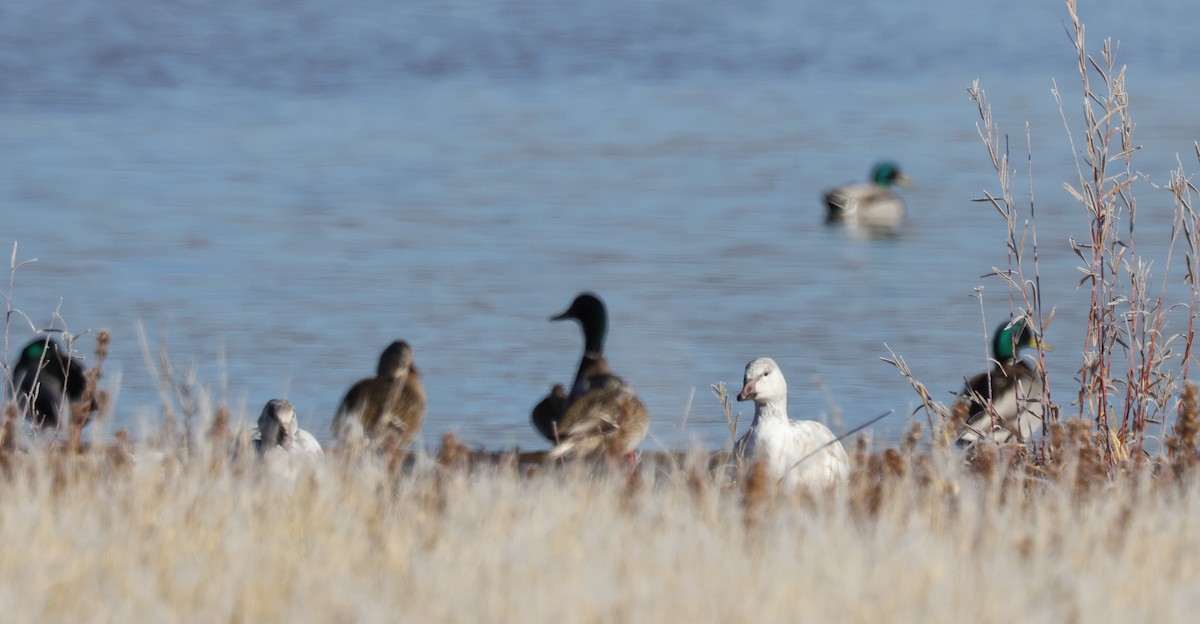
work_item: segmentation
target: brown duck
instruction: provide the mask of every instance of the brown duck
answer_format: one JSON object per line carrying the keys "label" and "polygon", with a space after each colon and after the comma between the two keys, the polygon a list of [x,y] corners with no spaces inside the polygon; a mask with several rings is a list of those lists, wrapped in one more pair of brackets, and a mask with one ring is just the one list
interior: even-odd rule
{"label": "brown duck", "polygon": [[406,341],[395,341],[388,346],[380,356],[375,377],[361,380],[352,386],[341,401],[333,421],[333,437],[342,444],[365,438],[375,442],[394,437],[397,444],[402,447],[411,443],[419,432],[425,416],[426,396],[420,380],[420,372],[415,366],[412,348]]}

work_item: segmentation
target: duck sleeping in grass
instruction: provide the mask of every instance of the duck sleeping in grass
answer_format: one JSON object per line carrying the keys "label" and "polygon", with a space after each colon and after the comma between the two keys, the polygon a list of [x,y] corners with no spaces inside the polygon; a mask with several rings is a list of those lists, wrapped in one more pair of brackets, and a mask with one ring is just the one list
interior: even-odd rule
{"label": "duck sleeping in grass", "polygon": [[895,163],[883,162],[873,168],[869,182],[838,187],[828,191],[824,197],[827,208],[826,223],[844,223],[848,225],[874,228],[895,229],[903,223],[905,212],[904,201],[891,190],[893,185],[908,187],[912,184],[910,178],[901,172]]}
{"label": "duck sleeping in grass", "polygon": [[775,361],[769,358],[759,358],[748,363],[745,369],[743,388],[737,397],[738,401],[753,401],[755,408],[754,417],[748,432],[735,444],[735,456],[742,459],[748,465],[755,462],[764,462],[767,474],[787,488],[804,487],[812,489],[819,489],[839,484],[848,478],[849,462],[847,453],[835,435],[824,424],[809,420],[790,420],[787,411],[787,385],[781,370]]}
{"label": "duck sleeping in grass", "polygon": [[582,292],[565,312],[550,319],[554,321],[572,319],[579,322],[584,338],[584,352],[569,393],[559,385],[534,409],[532,417],[535,427],[556,444],[547,457],[553,459],[568,456],[588,456],[602,453],[611,458],[630,458],[647,433],[649,425],[649,414],[631,386],[626,381],[612,373],[603,352],[608,324],[606,307],[597,295]]}
{"label": "duck sleeping in grass", "polygon": [[1027,441],[1042,429],[1043,406],[1042,399],[1044,388],[1041,377],[1030,363],[1020,358],[1022,349],[1037,346],[1039,338],[1023,316],[1000,325],[994,333],[992,351],[996,363],[989,372],[979,374],[968,380],[951,413],[966,413],[965,419],[956,442],[965,446],[987,439],[1000,443]]}

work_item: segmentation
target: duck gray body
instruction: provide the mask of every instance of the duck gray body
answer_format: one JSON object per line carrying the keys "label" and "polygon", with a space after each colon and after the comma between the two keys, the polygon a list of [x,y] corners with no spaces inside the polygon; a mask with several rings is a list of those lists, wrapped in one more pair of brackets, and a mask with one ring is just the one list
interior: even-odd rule
{"label": "duck gray body", "polygon": [[826,192],[824,199],[827,208],[826,223],[843,223],[848,225],[892,230],[903,224],[906,211],[904,201],[892,191],[893,185],[910,186],[910,180],[894,163],[879,163],[872,171],[870,180],[866,183],[847,185],[834,188]]}

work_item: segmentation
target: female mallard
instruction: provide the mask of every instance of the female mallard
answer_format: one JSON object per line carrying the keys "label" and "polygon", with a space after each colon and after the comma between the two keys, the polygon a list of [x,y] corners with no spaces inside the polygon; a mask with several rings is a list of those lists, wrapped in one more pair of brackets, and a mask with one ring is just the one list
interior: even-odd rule
{"label": "female mallard", "polygon": [[333,420],[333,432],[335,439],[342,443],[361,440],[363,436],[375,442],[394,435],[398,445],[402,447],[411,443],[419,432],[425,416],[426,396],[420,380],[420,371],[415,367],[412,348],[406,341],[395,341],[388,346],[380,356],[375,377],[361,380],[351,387],[342,400]]}
{"label": "female mallard", "polygon": [[648,412],[629,384],[611,372],[603,353],[607,329],[607,313],[603,303],[594,293],[579,294],[565,313],[552,317],[552,321],[574,319],[580,323],[585,342],[583,355],[569,394],[562,401],[562,406],[557,419],[550,414],[556,401],[553,393],[534,410],[534,419],[540,431],[554,433],[555,446],[548,455],[551,460],[568,455],[585,456],[602,451],[609,457],[630,457],[647,433],[649,424]]}
{"label": "female mallard", "polygon": [[901,172],[896,164],[884,161],[873,168],[869,182],[838,187],[827,192],[824,197],[828,209],[826,222],[870,227],[891,228],[897,227],[903,222],[905,211],[904,202],[890,189],[894,183],[908,188],[911,184],[911,179]]}
{"label": "female mallard", "polygon": [[989,372],[978,374],[968,381],[953,410],[954,413],[967,413],[957,443],[965,446],[986,438],[1001,443],[1027,440],[1041,429],[1043,410],[1042,397],[1044,389],[1040,375],[1027,361],[1019,359],[1023,348],[1036,347],[1039,338],[1023,317],[1002,324],[995,331],[992,350],[996,363]]}
{"label": "female mallard", "polygon": [[323,458],[323,451],[314,436],[300,428],[294,406],[289,401],[280,399],[271,399],[264,407],[258,419],[256,428],[252,433],[253,446],[259,455],[265,457],[288,457],[318,459]]}
{"label": "female mallard", "polygon": [[57,428],[64,415],[69,419],[70,413],[70,402],[80,400],[86,387],[85,368],[80,361],[64,353],[57,342],[48,337],[41,337],[33,340],[25,346],[13,371],[13,385],[18,410],[34,423],[48,429]]}
{"label": "female mallard", "polygon": [[816,489],[838,484],[848,479],[849,463],[848,455],[834,434],[824,424],[809,420],[790,420],[787,411],[787,383],[777,363],[769,358],[758,358],[748,363],[745,369],[743,388],[737,397],[738,401],[753,400],[755,408],[754,418],[748,431],[735,445],[735,455],[749,462],[763,461],[768,475],[790,488],[801,486]]}

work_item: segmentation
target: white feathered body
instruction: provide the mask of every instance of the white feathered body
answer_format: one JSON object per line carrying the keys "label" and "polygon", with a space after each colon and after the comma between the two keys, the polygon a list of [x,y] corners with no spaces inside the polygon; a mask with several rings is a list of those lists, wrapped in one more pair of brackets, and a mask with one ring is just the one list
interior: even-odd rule
{"label": "white feathered body", "polygon": [[270,471],[281,476],[294,477],[300,466],[320,461],[324,455],[319,443],[312,434],[300,428],[294,407],[289,401],[274,398],[265,405],[256,427],[251,432],[253,447]]}
{"label": "white feathered body", "polygon": [[849,457],[834,434],[824,425],[815,421],[794,421],[789,419],[787,412],[787,384],[777,363],[769,358],[759,358],[747,364],[743,388],[738,397],[739,401],[754,400],[755,414],[749,430],[736,444],[735,452],[747,465],[757,462],[764,463],[768,475],[786,487],[792,488],[800,486],[812,489],[820,489],[839,484],[849,477]]}
{"label": "white feathered body", "polygon": [[290,447],[276,445],[265,448],[256,427],[252,432],[251,436],[256,449],[261,453],[265,455],[277,454],[306,459],[318,460],[324,457],[323,451],[317,439],[308,431],[299,428],[295,433]]}
{"label": "white feathered body", "polygon": [[746,462],[765,461],[767,474],[787,487],[801,486],[818,489],[834,485],[848,479],[849,461],[847,453],[832,431],[820,422],[808,420],[800,421],[787,419],[786,414],[767,416],[757,414],[748,432],[738,441],[736,451]]}

